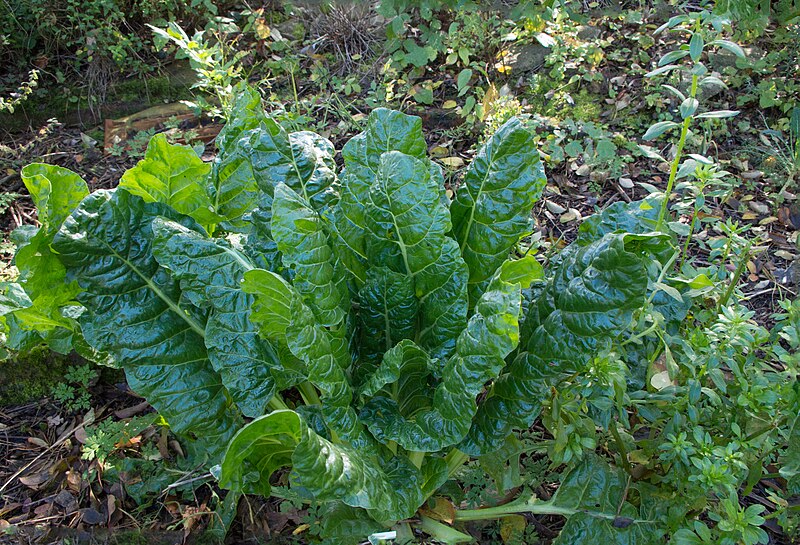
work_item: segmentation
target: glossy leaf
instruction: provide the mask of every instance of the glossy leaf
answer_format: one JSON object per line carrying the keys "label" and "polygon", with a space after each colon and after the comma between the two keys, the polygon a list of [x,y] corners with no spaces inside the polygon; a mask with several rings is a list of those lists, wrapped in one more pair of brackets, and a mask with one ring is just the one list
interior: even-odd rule
{"label": "glossy leaf", "polygon": [[176,280],[157,262],[152,253],[153,236],[152,223],[155,218],[163,216],[199,233],[203,231],[195,222],[160,203],[149,203],[123,190],[98,191],[87,197],[66,221],[54,240],[53,246],[67,270],[69,279],[75,279],[83,289],[78,299],[87,309],[79,319],[86,339],[94,348],[110,353],[124,368],[131,388],[145,397],[179,434],[192,434],[202,440],[212,458],[220,454],[241,422],[240,416],[209,360],[204,342],[205,328],[205,313],[189,304]]}
{"label": "glossy leaf", "polygon": [[528,309],[525,329],[532,333],[521,341],[521,350],[515,359],[494,383],[489,395],[480,407],[468,436],[459,448],[471,454],[485,454],[500,448],[513,428],[527,428],[538,414],[542,402],[548,394],[549,385],[560,378],[583,370],[591,358],[627,327],[635,310],[644,305],[648,282],[645,266],[653,252],[661,250],[667,241],[660,235],[631,235],[621,233],[608,235],[584,246],[575,244],[562,251],[552,278]]}
{"label": "glossy leaf", "polygon": [[413,277],[415,284],[415,292],[420,303],[419,334],[420,345],[435,358],[446,358],[452,353],[456,338],[466,324],[467,300],[466,293],[467,269],[455,242],[446,236],[451,227],[448,211],[439,198],[439,190],[425,162],[400,152],[387,152],[382,155],[376,179],[371,189],[366,224],[368,235],[366,248],[370,263],[379,263],[396,272]]}
{"label": "glossy leaf", "polygon": [[139,161],[136,166],[124,173],[118,186],[132,194],[140,197],[146,201],[164,203],[179,212],[191,216],[207,229],[219,220],[206,189],[206,183],[211,167],[200,159],[191,147],[183,145],[174,145],[169,143],[164,134],[157,134],[150,140],[143,160]]}
{"label": "glossy leaf", "polygon": [[660,205],[660,198],[647,198],[633,203],[618,202],[591,216],[582,222],[578,232],[577,243],[584,245],[598,240],[607,234],[618,232],[625,232],[633,234],[641,234],[652,232],[656,226]]}
{"label": "glossy leaf", "polygon": [[294,273],[293,286],[313,310],[321,325],[335,326],[343,320],[349,306],[349,298],[344,276],[330,246],[323,222],[315,210],[311,208],[303,198],[283,183],[276,185],[273,206],[272,234],[282,255],[284,265],[291,268]]}
{"label": "glossy leaf", "polygon": [[643,519],[636,507],[626,501],[628,477],[621,468],[613,468],[606,462],[591,453],[579,464],[566,475],[550,503],[557,508],[572,512],[553,545],[572,545],[578,543],[594,543],[612,545],[645,545],[661,543],[663,538],[663,531],[656,521]]}
{"label": "glossy leaf", "polygon": [[249,319],[259,326],[261,334],[265,337],[280,342],[285,342],[286,331],[292,319],[291,307],[295,294],[291,286],[280,276],[270,271],[259,269],[255,269],[245,272],[241,288],[247,293],[260,296],[252,303],[253,311]]}
{"label": "glossy leaf", "polygon": [[531,209],[540,196],[546,182],[544,171],[533,136],[518,119],[512,118],[495,133],[478,152],[468,169],[450,208],[453,225],[453,233],[461,248],[462,255],[469,269],[469,293],[471,304],[475,304],[498,267],[508,258],[510,252],[522,237],[530,233],[532,229]]}
{"label": "glossy leaf", "polygon": [[678,126],[678,124],[674,122],[670,121],[661,121],[663,122],[658,122],[649,127],[643,136],[643,140],[651,140],[656,138],[664,133],[668,130],[674,127]]}
{"label": "glossy leaf", "polygon": [[347,505],[370,510],[376,519],[389,521],[410,517],[422,502],[419,471],[404,457],[394,457],[387,463],[382,462],[372,453],[332,443],[316,434],[294,411],[283,410],[256,419],[238,432],[231,442],[221,465],[220,485],[231,490],[254,494],[270,495],[270,477],[277,470],[284,467],[292,467],[291,480],[294,487],[300,487],[318,502],[337,500]]}
{"label": "glossy leaf", "polygon": [[433,366],[424,352],[410,341],[404,341],[386,353],[383,363],[362,392],[363,396],[372,396],[387,384],[399,383],[397,390],[389,389],[371,399],[360,413],[374,435],[381,442],[394,441],[407,450],[433,452],[455,444],[462,440],[468,431],[477,408],[475,399],[485,382],[496,376],[505,365],[505,359],[517,345],[519,339],[520,283],[508,283],[509,278],[524,278],[527,283],[538,276],[538,272],[521,275],[518,267],[510,266],[495,278],[477,303],[474,314],[457,340],[455,353],[445,365],[440,383],[426,403],[425,396],[430,391],[425,376]]}
{"label": "glossy leaf", "polygon": [[714,40],[707,45],[713,46],[717,46],[722,48],[732,53],[738,57],[744,59],[746,56],[744,51],[741,46],[731,41],[727,40]]}
{"label": "glossy leaf", "polygon": [[249,225],[244,217],[259,204],[260,192],[248,151],[236,142],[231,142],[225,151],[222,151],[214,163],[211,177],[213,181],[208,190],[210,200],[215,211],[223,218],[221,222],[227,229],[235,231],[245,231]]}
{"label": "glossy leaf", "polygon": [[66,219],[85,196],[89,195],[88,187],[85,181],[77,174],[65,168],[47,164],[35,163],[22,168],[21,178],[37,208],[38,219],[46,233],[52,238]]}
{"label": "glossy leaf", "polygon": [[19,272],[18,280],[30,300],[29,304],[15,312],[8,319],[9,327],[24,330],[10,335],[10,345],[18,350],[38,338],[38,342],[46,342],[52,349],[62,353],[70,353],[74,344],[81,345],[81,333],[76,321],[64,315],[71,309],[76,313],[80,307],[75,299],[81,288],[74,282],[66,282],[66,270],[56,256],[51,252],[50,244],[63,222],[89,192],[86,182],[72,171],[58,166],[43,164],[31,164],[22,169],[21,176],[36,206],[41,227],[37,229],[20,228],[12,234],[12,239],[17,245],[14,262]]}
{"label": "glossy leaf", "polygon": [[367,264],[366,241],[366,218],[370,187],[375,181],[382,153],[393,151],[398,151],[420,159],[424,159],[427,148],[422,132],[422,123],[420,118],[379,107],[370,114],[366,130],[348,141],[341,152],[345,162],[345,169],[341,177],[341,198],[334,211],[333,218],[336,235],[337,251],[346,267],[362,284],[365,280]]}
{"label": "glossy leaf", "polygon": [[280,361],[273,346],[258,335],[259,328],[250,318],[254,297],[242,290],[241,283],[246,272],[254,267],[243,254],[224,240],[209,238],[176,222],[157,217],[153,222],[153,254],[160,265],[168,269],[179,280],[183,295],[198,307],[210,310],[205,327],[205,344],[210,362],[235,402],[245,416],[256,417],[264,414],[268,403],[276,391],[273,374],[282,372]]}
{"label": "glossy leaf", "polygon": [[361,340],[360,365],[356,374],[359,382],[378,367],[382,355],[400,341],[406,339],[412,339],[416,334],[419,305],[415,294],[413,278],[391,270],[386,267],[373,267],[368,270],[365,282],[359,292],[361,331]]}
{"label": "glossy leaf", "polygon": [[288,133],[274,120],[267,118],[258,128],[247,132],[238,143],[243,154],[247,156],[257,183],[263,194],[272,197],[276,186],[280,183],[284,183],[301,196],[318,212],[333,204],[337,198],[334,186],[336,182],[334,154],[333,145],[327,140],[311,132]]}
{"label": "glossy leaf", "polygon": [[703,49],[705,45],[702,35],[698,32],[694,32],[690,38],[689,49],[689,53],[692,60],[696,62],[700,59]]}
{"label": "glossy leaf", "polygon": [[695,116],[696,119],[722,119],[727,118],[734,117],[740,113],[740,111],[728,110],[717,110],[719,111],[704,112]]}
{"label": "glossy leaf", "polygon": [[243,83],[238,85],[234,92],[236,98],[228,119],[216,139],[216,144],[221,156],[227,154],[246,131],[257,128],[266,121],[262,99],[257,89],[249,85]]}

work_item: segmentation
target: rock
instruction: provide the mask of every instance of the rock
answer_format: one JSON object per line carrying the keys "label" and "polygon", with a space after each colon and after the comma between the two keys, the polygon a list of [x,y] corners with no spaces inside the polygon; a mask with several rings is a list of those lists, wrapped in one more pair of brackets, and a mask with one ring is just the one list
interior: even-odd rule
{"label": "rock", "polygon": [[576,209],[570,208],[566,213],[560,216],[559,221],[562,223],[566,223],[582,219],[581,218],[581,213]]}
{"label": "rock", "polygon": [[275,27],[283,38],[292,41],[302,41],[305,36],[305,26],[294,19],[289,19],[281,23],[276,24]]}
{"label": "rock", "polygon": [[629,178],[621,177],[618,181],[620,187],[624,189],[633,189],[634,187],[634,181]]}
{"label": "rock", "polygon": [[716,71],[721,71],[725,68],[735,68],[737,56],[731,52],[724,50],[719,50],[717,51],[708,51],[708,60],[711,68]]}
{"label": "rock", "polygon": [[83,522],[89,525],[95,525],[104,523],[106,520],[104,515],[98,511],[92,508],[86,508],[81,511],[82,517]]}
{"label": "rock", "polygon": [[605,182],[608,178],[609,174],[607,171],[593,171],[590,175],[590,181],[597,183],[601,183]]}
{"label": "rock", "polygon": [[767,205],[758,201],[749,201],[748,205],[752,211],[760,215],[768,215],[770,212],[770,207]]}
{"label": "rock", "polygon": [[550,49],[538,43],[530,43],[532,44],[516,45],[512,46],[508,59],[506,63],[511,69],[513,74],[519,73],[532,72],[538,70],[544,63],[545,58],[549,54]]}
{"label": "rock", "polygon": [[581,25],[578,29],[576,34],[577,38],[587,41],[596,39],[600,37],[601,33],[601,29],[595,26],[587,25]]}

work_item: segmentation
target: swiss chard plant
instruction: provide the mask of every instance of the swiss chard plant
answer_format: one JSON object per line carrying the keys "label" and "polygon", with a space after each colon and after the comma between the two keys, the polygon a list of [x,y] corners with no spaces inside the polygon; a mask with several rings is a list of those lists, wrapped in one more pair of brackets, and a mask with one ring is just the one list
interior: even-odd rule
{"label": "swiss chard plant", "polygon": [[[520,454],[516,431],[528,429],[539,415],[552,432],[551,458],[570,465],[555,496],[545,501],[526,491],[506,505],[456,512],[447,522],[505,517],[516,513],[555,514],[568,519],[556,543],[600,542],[627,544],[658,543],[693,506],[675,507],[676,492],[661,493],[630,467],[633,436],[615,425],[636,402],[646,422],[670,391],[648,393],[637,380],[660,353],[643,348],[652,332],[683,320],[687,309],[664,295],[697,288],[697,282],[675,283],[667,277],[677,255],[670,235],[654,232],[661,204],[654,200],[614,207],[585,221],[577,239],[543,265],[519,245],[532,230],[531,211],[546,183],[533,136],[517,118],[506,122],[477,152],[451,202],[445,192],[441,168],[428,159],[421,119],[381,108],[372,112],[363,131],[344,145],[340,169],[332,142],[310,132],[288,132],[264,114],[257,92],[246,91],[237,99],[232,118],[218,138],[220,153],[211,166],[200,160],[192,149],[154,137],[142,162],[124,174],[117,189],[89,192],[84,180],[63,168],[37,164],[24,168],[23,179],[38,208],[40,226],[16,230],[18,282],[5,286],[0,317],[7,344],[18,351],[40,343],[124,370],[131,388],[144,396],[232,494],[279,495],[324,506],[323,534],[340,542],[353,542],[412,518],[425,532],[452,543],[472,538],[419,512],[471,458],[496,467]],[[590,452],[597,443],[582,435],[582,421],[611,431],[618,465]],[[621,352],[638,365],[628,378],[617,367]],[[575,409],[582,395],[590,401]]]}

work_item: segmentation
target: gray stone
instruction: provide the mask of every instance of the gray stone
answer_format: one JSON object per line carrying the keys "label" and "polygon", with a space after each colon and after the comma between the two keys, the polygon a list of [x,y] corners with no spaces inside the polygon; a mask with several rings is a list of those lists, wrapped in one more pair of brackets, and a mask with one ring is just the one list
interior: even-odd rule
{"label": "gray stone", "polygon": [[581,25],[578,29],[577,34],[577,38],[587,41],[596,39],[600,37],[601,33],[601,29],[595,26],[587,25]]}
{"label": "gray stone", "polygon": [[548,48],[538,43],[530,43],[532,44],[514,45],[511,50],[508,63],[512,70],[512,74],[516,74],[536,71],[540,69],[550,51]]}

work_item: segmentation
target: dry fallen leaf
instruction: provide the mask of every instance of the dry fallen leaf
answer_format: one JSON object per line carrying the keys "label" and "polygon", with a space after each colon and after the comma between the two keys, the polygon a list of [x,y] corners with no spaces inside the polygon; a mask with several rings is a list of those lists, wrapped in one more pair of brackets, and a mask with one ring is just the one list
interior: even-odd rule
{"label": "dry fallen leaf", "polygon": [[545,201],[545,205],[548,210],[554,214],[562,214],[567,211],[567,209],[556,203],[552,201],[548,200]]}
{"label": "dry fallen leaf", "polygon": [[570,208],[566,213],[561,215],[559,219],[560,223],[567,223],[573,221],[580,220],[581,216],[580,212],[576,209]]}
{"label": "dry fallen leaf", "polygon": [[48,471],[23,476],[19,478],[19,482],[26,486],[35,490],[50,479],[50,475]]}
{"label": "dry fallen leaf", "polygon": [[27,440],[28,443],[37,446],[44,448],[46,448],[49,446],[47,442],[40,438],[36,437],[28,437]]}
{"label": "dry fallen leaf", "polygon": [[525,517],[521,515],[510,515],[512,516],[503,517],[500,521],[500,532],[501,538],[504,543],[517,543],[524,532],[527,525],[527,521]]}
{"label": "dry fallen leaf", "polygon": [[455,520],[456,510],[452,502],[442,497],[437,497],[426,503],[420,510],[420,513],[433,519],[441,521],[450,524]]}
{"label": "dry fallen leaf", "polygon": [[444,157],[438,160],[448,168],[455,169],[459,168],[464,165],[464,160],[459,157],[453,156],[449,157]]}

